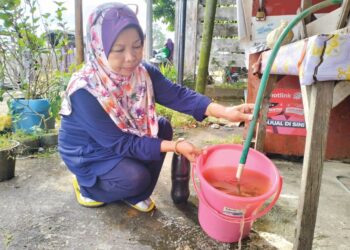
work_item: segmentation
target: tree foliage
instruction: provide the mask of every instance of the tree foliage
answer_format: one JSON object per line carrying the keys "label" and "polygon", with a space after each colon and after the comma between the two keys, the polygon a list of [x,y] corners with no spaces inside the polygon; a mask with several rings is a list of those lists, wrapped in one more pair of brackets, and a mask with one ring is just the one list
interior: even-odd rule
{"label": "tree foliage", "polygon": [[50,45],[49,41],[50,27],[57,25],[61,34],[66,34],[66,23],[61,15],[66,9],[63,5],[64,2],[55,1],[56,7],[54,13],[41,13],[37,0],[0,0],[0,81],[3,87],[17,90],[23,93],[24,97],[29,99],[42,98],[46,98],[50,100],[51,106],[51,114],[58,117],[58,109],[60,105],[60,91],[64,89],[64,85],[66,82],[65,73],[61,72],[61,67],[66,60],[68,54],[74,51],[67,48],[68,40],[66,36],[61,35],[61,39],[56,43]]}
{"label": "tree foliage", "polygon": [[162,31],[161,25],[158,23],[154,22],[153,25],[153,45],[154,49],[158,50],[162,48],[164,45],[166,41],[166,37],[164,33]]}
{"label": "tree foliage", "polygon": [[153,19],[157,21],[158,20],[162,21],[163,23],[167,25],[167,30],[170,31],[174,31],[175,29],[175,1],[171,0],[154,0],[153,3]]}

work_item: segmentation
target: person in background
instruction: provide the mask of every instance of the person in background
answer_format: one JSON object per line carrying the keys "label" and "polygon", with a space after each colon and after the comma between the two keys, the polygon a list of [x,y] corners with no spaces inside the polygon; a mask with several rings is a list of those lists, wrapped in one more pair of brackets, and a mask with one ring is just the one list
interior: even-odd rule
{"label": "person in background", "polygon": [[243,104],[238,106],[226,107],[213,102],[208,97],[169,81],[153,66],[142,61],[144,39],[144,35],[135,13],[127,5],[120,3],[109,3],[98,6],[89,17],[87,27],[87,61],[84,67],[72,76],[65,92],[60,113],[62,117],[59,133],[59,152],[68,169],[73,173],[73,184],[77,200],[80,205],[88,207],[97,207],[109,203],[121,201],[140,211],[148,212],[155,208],[155,203],[150,197],[155,187],[167,152],[174,152],[182,155],[193,162],[202,150],[186,140],[173,140],[173,132],[170,122],[156,114],[156,103],[192,116],[200,122],[208,116],[223,118],[235,122],[252,119],[252,104]]}
{"label": "person in background", "polygon": [[153,63],[163,64],[172,63],[173,59],[173,56],[174,44],[170,38],[169,38],[162,48],[155,54],[153,59]]}
{"label": "person in background", "polygon": [[167,48],[169,52],[167,56],[167,59],[171,62],[173,61],[174,45],[173,41],[171,40],[173,39],[168,38],[166,44],[165,43],[165,48]]}

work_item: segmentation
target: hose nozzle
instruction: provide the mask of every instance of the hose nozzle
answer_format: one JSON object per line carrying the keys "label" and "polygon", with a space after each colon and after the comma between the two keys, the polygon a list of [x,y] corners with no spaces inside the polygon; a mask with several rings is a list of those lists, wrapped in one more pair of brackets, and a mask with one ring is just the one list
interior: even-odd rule
{"label": "hose nozzle", "polygon": [[243,169],[245,165],[241,163],[239,163],[236,174],[236,179],[239,181],[241,177],[241,175],[243,171]]}

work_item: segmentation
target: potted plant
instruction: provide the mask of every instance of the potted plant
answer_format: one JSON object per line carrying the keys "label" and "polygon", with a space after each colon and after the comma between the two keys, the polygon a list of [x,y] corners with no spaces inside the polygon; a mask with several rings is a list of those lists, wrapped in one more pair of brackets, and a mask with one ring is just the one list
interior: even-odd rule
{"label": "potted plant", "polygon": [[[52,110],[60,100],[60,91],[64,90],[66,82],[65,74],[64,70],[68,70],[67,65],[67,56],[72,53],[73,48],[69,48],[70,44],[65,32],[66,28],[62,18],[62,14],[65,9],[62,2],[55,1],[57,8],[53,17],[50,13],[39,14],[38,4],[36,0],[27,0],[23,1],[15,0],[9,0],[0,2],[0,23],[4,24],[0,32],[0,62],[1,68],[0,73],[1,81],[6,88],[14,90],[19,90],[23,93],[22,98],[13,98],[9,101],[9,105],[12,117],[13,131],[22,130],[31,134],[36,126],[44,129],[48,129],[47,123],[54,121],[58,113]],[[55,23],[62,29],[58,36],[53,38],[58,42],[52,42],[51,31],[47,30],[48,24],[52,25]],[[40,34],[43,27],[45,32]],[[50,102],[57,102],[52,106]]]}
{"label": "potted plant", "polygon": [[30,133],[26,133],[25,131],[21,130],[16,130],[16,131],[12,133],[11,138],[16,141],[20,143],[17,149],[17,153],[21,155],[25,155],[32,154],[38,151],[40,144],[39,136],[36,132]]}
{"label": "potted plant", "polygon": [[2,135],[1,137],[0,135],[0,181],[8,180],[14,177],[15,172],[16,154],[16,149],[19,145],[20,144],[16,141],[9,139],[6,135]]}

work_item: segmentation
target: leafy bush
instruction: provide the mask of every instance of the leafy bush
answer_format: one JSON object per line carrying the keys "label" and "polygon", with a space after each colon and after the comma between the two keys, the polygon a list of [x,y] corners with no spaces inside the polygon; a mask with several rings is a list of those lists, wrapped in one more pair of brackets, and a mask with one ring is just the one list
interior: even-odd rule
{"label": "leafy bush", "polygon": [[11,140],[7,134],[3,134],[5,135],[0,135],[0,150],[5,150],[12,147],[14,144],[15,146],[15,142]]}
{"label": "leafy bush", "polygon": [[177,72],[174,65],[170,64],[160,64],[159,67],[160,72],[167,78],[173,82],[175,83],[177,79]]}

